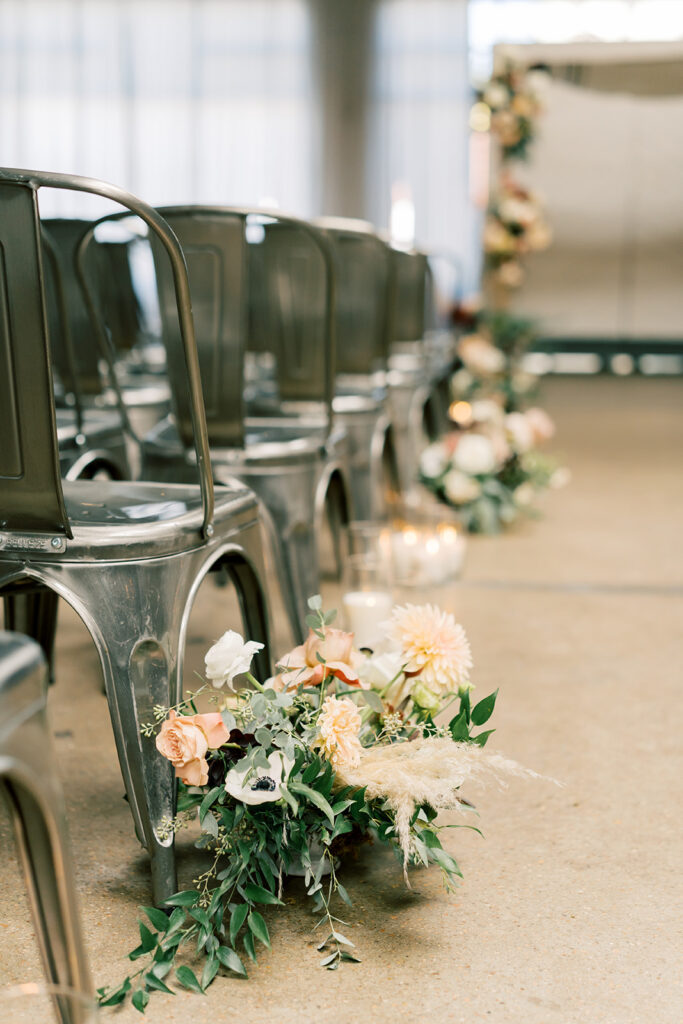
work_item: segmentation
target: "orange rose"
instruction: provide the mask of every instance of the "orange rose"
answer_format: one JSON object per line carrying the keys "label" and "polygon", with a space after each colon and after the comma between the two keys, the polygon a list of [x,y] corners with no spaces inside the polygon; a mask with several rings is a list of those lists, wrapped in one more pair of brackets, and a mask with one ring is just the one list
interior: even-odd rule
{"label": "orange rose", "polygon": [[198,714],[193,716],[179,716],[172,710],[156,738],[156,745],[159,752],[171,762],[176,770],[176,776],[186,784],[196,786],[206,785],[208,781],[208,763],[205,758],[208,748],[216,749],[228,740],[229,733],[219,713]]}
{"label": "orange rose", "polygon": [[[333,675],[349,685],[367,688],[358,678],[357,667],[364,660],[361,654],[353,649],[353,634],[335,628],[325,627],[323,639],[319,637],[311,630],[304,644],[297,647],[278,662],[283,671],[268,682],[276,689],[296,689],[299,685],[316,686],[322,684],[326,676]],[[323,659],[324,664],[319,659]]]}

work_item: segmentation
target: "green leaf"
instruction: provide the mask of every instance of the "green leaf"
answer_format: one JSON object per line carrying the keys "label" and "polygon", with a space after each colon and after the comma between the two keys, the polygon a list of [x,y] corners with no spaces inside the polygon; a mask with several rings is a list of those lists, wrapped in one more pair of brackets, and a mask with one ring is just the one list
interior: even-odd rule
{"label": "green leaf", "polygon": [[337,882],[337,891],[340,897],[348,906],[352,906],[352,902],[345,887],[341,883]]}
{"label": "green leaf", "polygon": [[313,611],[319,611],[322,607],[322,596],[318,594],[310,597],[307,603],[309,608]]}
{"label": "green leaf", "polygon": [[206,962],[202,973],[201,984],[202,989],[205,990],[209,987],[218,972],[220,965],[218,958],[214,956],[209,958]]}
{"label": "green leaf", "polygon": [[154,974],[150,972],[145,977],[145,983],[148,989],[160,991],[168,994],[175,995],[175,993],[159,978]]}
{"label": "green leaf", "polygon": [[346,951],[341,951],[341,959],[347,962],[359,963],[362,961],[358,957],[351,953]]}
{"label": "green leaf", "polygon": [[264,888],[255,884],[251,883],[244,886],[244,892],[246,896],[250,901],[262,904],[273,905],[283,905],[282,901],[276,896]]}
{"label": "green leaf", "polygon": [[460,710],[465,712],[468,723],[470,722],[471,716],[471,708],[470,689],[466,688],[460,695]]}
{"label": "green leaf", "polygon": [[210,811],[206,815],[202,824],[202,832],[216,838],[218,837],[218,823],[214,815]]}
{"label": "green leaf", "polygon": [[237,906],[231,915],[230,924],[230,942],[234,947],[237,936],[245,921],[249,910],[249,905],[245,903]]}
{"label": "green leaf", "polygon": [[498,693],[498,689],[476,704],[472,710],[471,715],[472,722],[476,725],[480,726],[487,722],[491,715],[494,709]]}
{"label": "green leaf", "polygon": [[179,907],[188,907],[195,906],[199,899],[199,893],[195,890],[184,890],[166,899],[165,904],[170,906]]}
{"label": "green leaf", "polygon": [[247,932],[243,938],[243,943],[248,955],[253,962],[256,963],[256,954],[254,944],[254,940],[253,936],[251,932]]}
{"label": "green leaf", "polygon": [[329,625],[334,622],[337,616],[337,609],[333,609],[327,613],[323,616],[325,624]]}
{"label": "green leaf", "polygon": [[330,805],[324,796],[315,790],[304,784],[290,778],[289,785],[290,790],[305,797],[325,814],[331,825],[334,825],[334,814]]}
{"label": "green leaf", "polygon": [[203,908],[197,907],[190,910],[190,914],[199,924],[208,929],[211,927],[207,912]]}
{"label": "green leaf", "polygon": [[333,933],[333,937],[339,942],[352,948],[355,948],[355,944],[339,932],[335,930]]}
{"label": "green leaf", "polygon": [[115,1006],[120,1004],[123,1002],[131,988],[131,982],[129,977],[126,977],[121,986],[105,999],[100,998],[99,1002],[100,1006]]}
{"label": "green leaf", "polygon": [[166,933],[170,926],[170,920],[165,912],[155,907],[148,907],[140,907],[147,916],[157,931]]}
{"label": "green leaf", "polygon": [[469,739],[469,730],[467,720],[466,713],[463,709],[449,724],[449,728],[453,740],[457,742]]}
{"label": "green leaf", "polygon": [[214,787],[207,793],[201,803],[199,810],[199,819],[201,825],[209,809],[223,791],[223,787]]}
{"label": "green leaf", "polygon": [[229,732],[236,728],[236,720],[233,714],[229,710],[225,709],[221,712],[221,717],[225,726]]}
{"label": "green leaf", "polygon": [[267,748],[271,745],[272,735],[269,729],[263,728],[257,728],[254,735],[257,741],[260,745]]}
{"label": "green leaf", "polygon": [[281,795],[296,816],[298,812],[298,803],[289,791],[288,787],[281,783],[280,790]]}
{"label": "green leaf", "polygon": [[139,922],[139,928],[141,939],[141,944],[145,953],[150,951],[157,945],[157,937],[141,922]]}
{"label": "green leaf", "polygon": [[178,983],[183,987],[198,994],[204,994],[201,986],[193,971],[185,965],[177,966],[175,973]]}
{"label": "green leaf", "polygon": [[149,1001],[149,993],[143,989],[137,989],[132,997],[132,1004],[141,1014],[145,1014],[145,1009]]}
{"label": "green leaf", "polygon": [[247,976],[246,970],[239,956],[234,950],[224,946],[220,946],[216,954],[221,964],[226,968],[242,976]]}
{"label": "green leaf", "polygon": [[374,711],[378,714],[382,714],[384,710],[384,706],[380,696],[374,690],[362,690],[361,695],[366,704]]}
{"label": "green leaf", "polygon": [[470,739],[475,743],[481,746],[485,746],[487,742],[490,735],[496,731],[495,729],[491,729],[480,733]]}
{"label": "green leaf", "polygon": [[333,961],[337,960],[340,954],[339,951],[335,951],[320,962],[320,966],[329,966]]}
{"label": "green leaf", "polygon": [[247,923],[250,930],[256,938],[269,948],[271,947],[268,930],[265,922],[262,916],[258,912],[254,911],[249,914]]}
{"label": "green leaf", "polygon": [[308,765],[302,775],[301,780],[304,785],[307,785],[313,781],[317,776],[320,769],[320,765],[318,761],[315,761]]}

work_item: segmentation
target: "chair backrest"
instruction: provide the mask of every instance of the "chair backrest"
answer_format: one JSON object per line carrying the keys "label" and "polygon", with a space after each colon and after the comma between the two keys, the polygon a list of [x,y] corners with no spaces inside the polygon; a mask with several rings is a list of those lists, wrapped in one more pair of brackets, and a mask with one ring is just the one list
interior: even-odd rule
{"label": "chair backrest", "polygon": [[[334,286],[331,249],[322,233],[307,223],[280,213],[247,208],[189,206],[160,208],[160,212],[178,235],[188,264],[210,439],[213,446],[241,446],[244,442],[244,364],[246,347],[274,354],[279,399],[324,402],[331,423],[334,354],[333,317]],[[160,307],[170,375],[181,436],[186,440],[183,380],[174,354],[177,350],[173,318],[169,316],[169,285],[167,271],[158,263],[157,274]]]}
{"label": "chair backrest", "polygon": [[[182,245],[188,268],[194,320],[210,444],[217,447],[241,446],[244,440],[243,367],[246,331],[246,260],[244,215],[224,208],[198,207],[166,207],[159,211],[171,226]],[[185,375],[179,346],[177,318],[173,314],[173,292],[167,260],[163,259],[158,245],[153,243],[161,319],[178,427],[184,443],[188,443],[190,424]]]}
{"label": "chair backrest", "polygon": [[390,332],[392,344],[419,341],[423,338],[427,323],[427,302],[431,289],[427,287],[430,271],[427,257],[424,253],[413,250],[408,251],[391,248],[392,268],[391,302],[390,307]]}
{"label": "chair backrest", "polygon": [[[180,246],[172,231],[156,211],[118,187],[90,178],[0,167],[0,439],[0,531],[71,536],[60,479],[40,231],[37,191],[43,186],[94,193],[118,203],[142,218],[166,249],[172,265],[185,366],[191,398],[191,414],[203,502],[203,535],[211,535],[214,503],[208,444],[192,318],[187,272]],[[49,546],[51,538],[35,538],[34,546]],[[17,543],[17,538],[1,539],[0,546]]]}
{"label": "chair backrest", "polygon": [[260,231],[254,231],[249,249],[249,348],[254,351],[269,351],[273,354],[279,398],[285,402],[319,402],[331,410],[336,367],[334,266],[331,246],[321,231],[308,223],[281,218],[263,220]]}
{"label": "chair backrest", "polygon": [[49,249],[45,254],[44,269],[49,272],[52,268],[51,251],[56,259],[55,274],[59,276],[58,286],[62,289],[68,321],[66,331],[60,322],[52,303],[48,300],[48,309],[51,349],[55,365],[63,380],[69,379],[72,364],[76,377],[75,385],[80,394],[93,396],[101,394],[103,383],[100,373],[101,350],[94,335],[91,319],[74,270],[77,250],[81,239],[90,226],[90,222],[78,219],[43,219],[41,223],[44,241]]}
{"label": "chair backrest", "polygon": [[323,219],[316,223],[325,231],[332,245],[335,261],[336,285],[335,319],[336,331],[336,374],[353,374],[368,375],[386,369],[389,355],[389,319],[390,249],[372,230],[371,225],[339,219]]}

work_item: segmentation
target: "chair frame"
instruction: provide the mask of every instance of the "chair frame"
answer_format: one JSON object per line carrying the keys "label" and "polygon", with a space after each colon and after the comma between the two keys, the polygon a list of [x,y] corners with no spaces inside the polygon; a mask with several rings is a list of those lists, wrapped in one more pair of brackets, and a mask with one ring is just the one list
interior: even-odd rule
{"label": "chair frame", "polygon": [[[190,610],[201,581],[210,570],[226,567],[235,582],[248,635],[266,644],[255,660],[257,674],[270,673],[267,603],[259,582],[263,575],[259,513],[255,496],[244,487],[221,491],[220,530],[215,528],[216,506],[186,267],[180,244],[158,212],[120,188],[88,178],[15,169],[0,169],[0,188],[15,186],[9,202],[34,204],[35,262],[29,266],[43,306],[25,313],[37,332],[41,326],[45,379],[38,374],[35,395],[19,395],[20,400],[50,401],[52,452],[38,452],[36,464],[25,462],[24,477],[5,476],[5,522],[0,533],[0,592],[4,592],[7,624],[40,640],[46,652],[51,650],[58,597],[65,599],[79,615],[92,636],[100,658],[120,764],[138,836],[150,853],[154,898],[159,904],[176,889],[173,837],[165,837],[162,822],[175,814],[176,783],[172,766],[157,753],[154,742],[142,734],[141,725],[153,720],[154,705],[177,705],[182,692],[182,656]],[[58,461],[45,313],[36,192],[42,187],[73,189],[105,196],[141,217],[163,243],[171,262],[190,399],[195,473],[199,474],[199,488],[138,484],[100,485],[80,481],[65,485],[76,502],[98,498],[106,521],[111,519],[106,497],[125,487],[144,502],[163,495],[165,501],[186,502],[181,516],[172,510],[150,525],[129,523],[121,527],[79,526],[75,536],[67,512]],[[15,446],[26,447],[26,422],[14,414]],[[21,516],[32,487],[38,494],[27,525]],[[8,325],[16,330],[24,298],[18,294]],[[12,334],[3,336],[0,322],[0,356],[11,352]],[[196,500],[196,513],[186,503]],[[47,396],[40,389],[47,379]]]}

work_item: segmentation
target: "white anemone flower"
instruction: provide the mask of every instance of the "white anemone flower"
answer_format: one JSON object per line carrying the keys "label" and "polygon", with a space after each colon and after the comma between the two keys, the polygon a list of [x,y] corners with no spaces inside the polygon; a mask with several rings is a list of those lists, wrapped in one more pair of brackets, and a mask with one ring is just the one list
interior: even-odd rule
{"label": "white anemone flower", "polygon": [[286,782],[294,762],[281,752],[275,751],[268,757],[269,769],[257,768],[252,771],[248,765],[242,769],[232,768],[227,774],[224,787],[227,793],[240,802],[251,805],[277,801],[282,798],[281,787]]}
{"label": "white anemone flower", "polygon": [[226,683],[231,687],[236,676],[249,671],[254,654],[263,648],[264,644],[253,641],[244,641],[243,637],[235,631],[229,629],[209,650],[205,656],[205,672],[207,679],[211,681],[215,688],[220,688]]}

